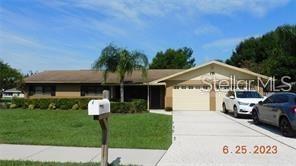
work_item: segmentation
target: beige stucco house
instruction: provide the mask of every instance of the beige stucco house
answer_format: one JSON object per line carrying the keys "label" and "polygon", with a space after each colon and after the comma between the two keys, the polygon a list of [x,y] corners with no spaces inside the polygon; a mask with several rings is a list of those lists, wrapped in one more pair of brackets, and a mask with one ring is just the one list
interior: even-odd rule
{"label": "beige stucco house", "polygon": [[[260,85],[260,81],[265,81],[271,78],[245,69],[232,66],[216,61],[212,61],[193,68],[179,70],[155,69],[149,70],[147,78],[142,78],[140,71],[136,71],[126,77],[125,82],[125,100],[127,101],[138,98],[147,100],[147,103],[150,109],[158,109],[167,107],[171,107],[175,110],[221,110],[222,100],[228,90],[232,88],[249,89],[253,89],[263,93],[263,89]],[[110,73],[105,83],[103,79],[103,73],[99,71],[87,70],[74,70],[69,71],[47,71],[36,74],[25,79],[27,89],[25,94],[27,98],[46,97],[99,97],[104,89],[110,90],[110,94],[111,100],[119,100],[119,83],[116,73]]]}

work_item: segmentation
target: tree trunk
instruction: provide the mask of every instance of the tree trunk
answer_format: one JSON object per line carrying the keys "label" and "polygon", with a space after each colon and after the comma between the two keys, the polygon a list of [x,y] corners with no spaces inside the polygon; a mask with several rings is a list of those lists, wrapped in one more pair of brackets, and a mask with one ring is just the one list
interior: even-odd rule
{"label": "tree trunk", "polygon": [[122,80],[120,83],[120,101],[123,102],[124,102],[124,84]]}

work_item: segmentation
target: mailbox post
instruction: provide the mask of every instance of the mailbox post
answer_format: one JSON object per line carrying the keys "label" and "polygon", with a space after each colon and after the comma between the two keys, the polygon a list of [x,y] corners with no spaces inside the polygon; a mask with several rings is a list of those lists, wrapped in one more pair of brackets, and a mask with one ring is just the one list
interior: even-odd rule
{"label": "mailbox post", "polygon": [[94,120],[98,120],[102,130],[102,135],[101,154],[101,166],[107,166],[108,164],[108,137],[109,133],[108,118],[110,114],[110,103],[108,99],[108,91],[104,91],[103,93],[104,99],[100,100],[91,100],[88,104],[88,115],[93,115],[94,119]]}

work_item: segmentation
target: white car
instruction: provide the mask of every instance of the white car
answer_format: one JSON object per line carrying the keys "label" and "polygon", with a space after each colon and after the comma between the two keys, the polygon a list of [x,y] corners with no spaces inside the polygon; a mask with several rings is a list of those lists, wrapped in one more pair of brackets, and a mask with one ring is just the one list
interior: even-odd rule
{"label": "white car", "polygon": [[223,112],[227,113],[229,112],[233,112],[235,118],[239,117],[241,115],[251,115],[253,107],[260,101],[261,101],[264,99],[257,91],[253,90],[233,90],[229,91],[223,99],[222,108],[223,108]]}

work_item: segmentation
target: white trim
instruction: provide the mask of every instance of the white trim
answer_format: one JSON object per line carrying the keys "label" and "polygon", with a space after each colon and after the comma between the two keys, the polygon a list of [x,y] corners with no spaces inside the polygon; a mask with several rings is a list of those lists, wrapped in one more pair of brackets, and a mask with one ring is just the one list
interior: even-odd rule
{"label": "white trim", "polygon": [[155,84],[168,79],[184,74],[191,71],[196,70],[209,65],[214,64],[220,65],[228,68],[242,72],[248,74],[262,78],[267,79],[271,78],[270,77],[260,74],[244,69],[237,67],[226,64],[221,62],[215,61],[210,61],[210,62],[194,67],[187,70],[182,71],[171,75],[154,81],[153,81],[149,83]]}

